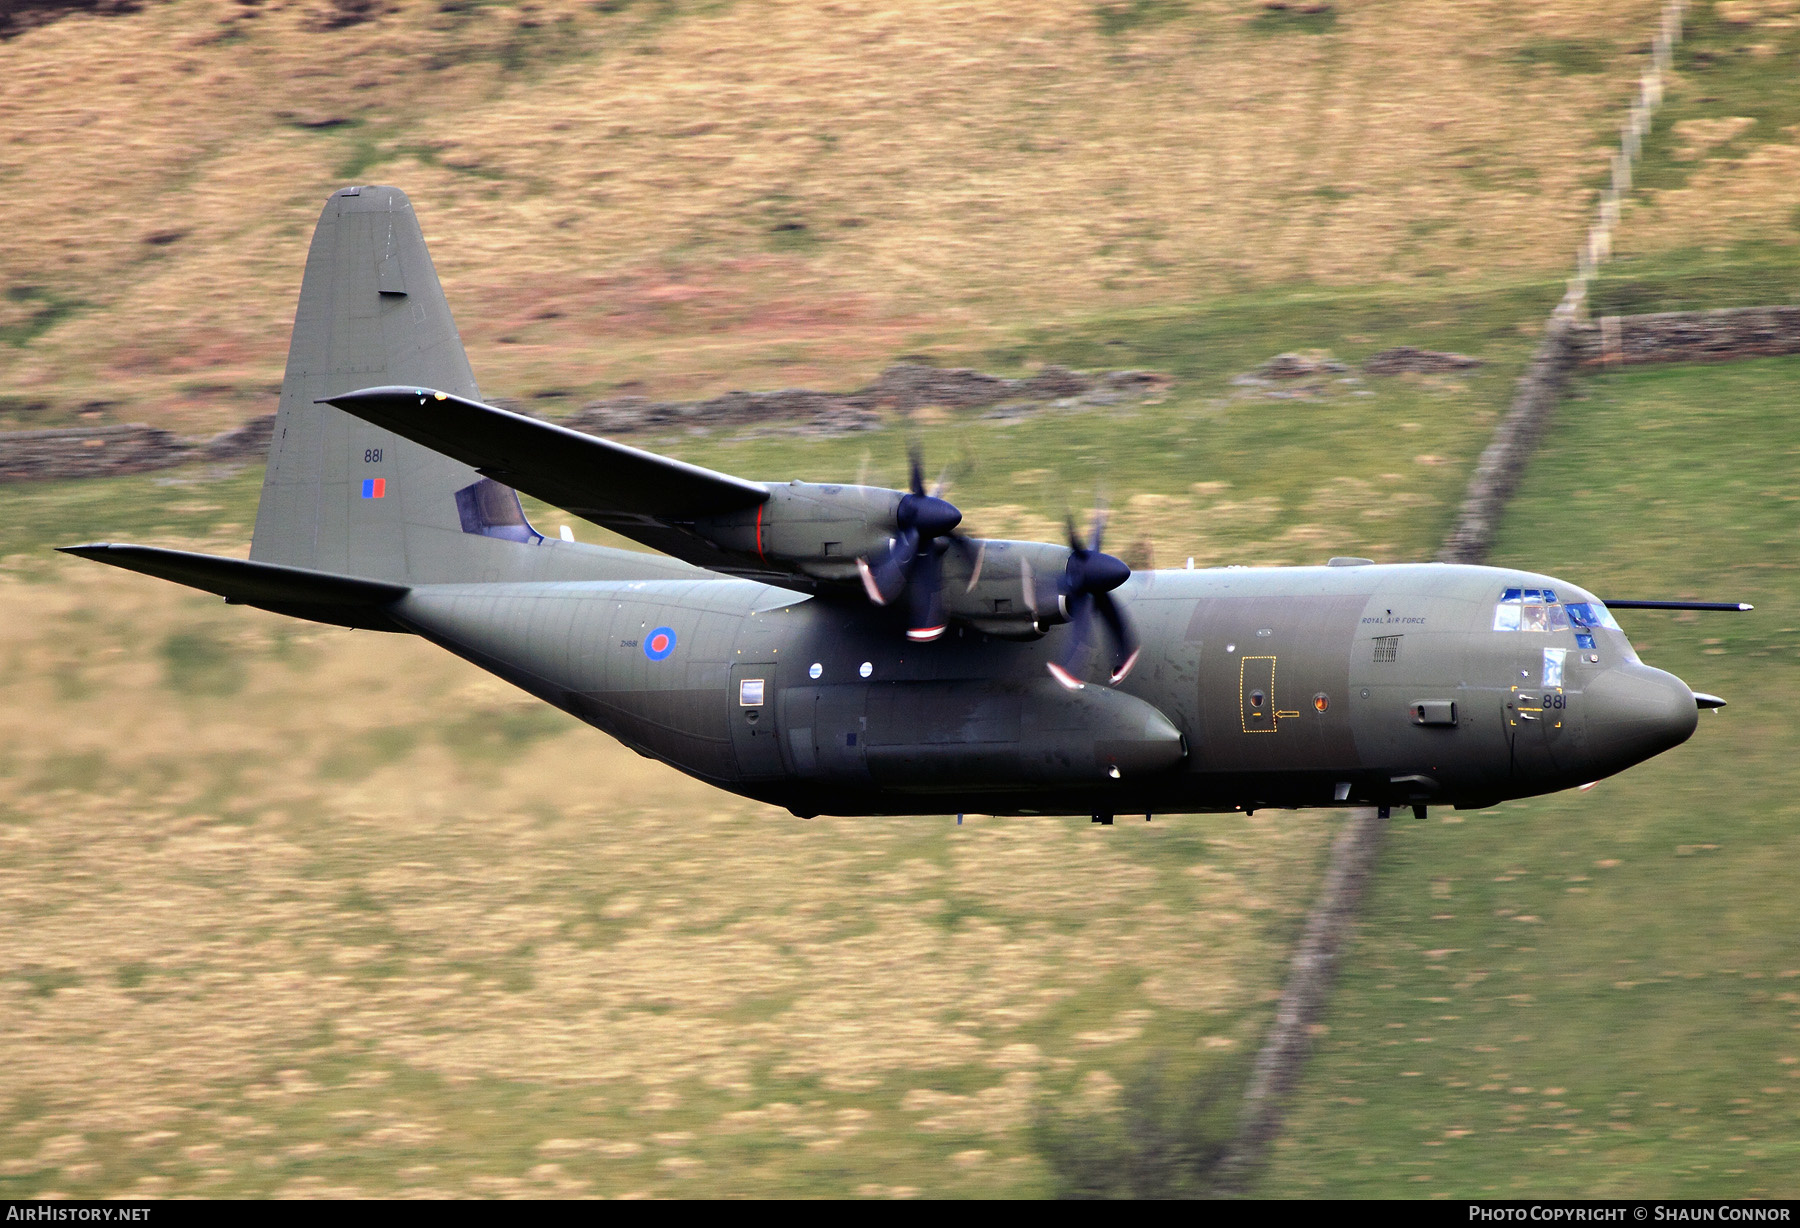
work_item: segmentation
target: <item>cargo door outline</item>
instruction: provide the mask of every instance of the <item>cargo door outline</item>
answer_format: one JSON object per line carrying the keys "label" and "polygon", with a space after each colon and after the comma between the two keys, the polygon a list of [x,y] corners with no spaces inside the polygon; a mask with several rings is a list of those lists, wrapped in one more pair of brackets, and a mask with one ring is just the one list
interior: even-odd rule
{"label": "cargo door outline", "polygon": [[1242,732],[1249,734],[1265,734],[1278,732],[1280,719],[1301,716],[1298,710],[1278,710],[1276,699],[1276,680],[1278,659],[1277,655],[1247,655],[1240,658],[1240,725]]}

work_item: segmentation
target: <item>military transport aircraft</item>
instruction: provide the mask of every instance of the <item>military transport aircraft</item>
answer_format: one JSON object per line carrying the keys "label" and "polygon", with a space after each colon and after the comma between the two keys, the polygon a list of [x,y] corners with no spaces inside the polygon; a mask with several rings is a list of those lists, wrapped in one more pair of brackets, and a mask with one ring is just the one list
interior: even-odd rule
{"label": "military transport aircraft", "polygon": [[[1117,815],[1361,804],[1476,807],[1592,782],[1684,742],[1695,730],[1697,709],[1723,703],[1640,661],[1605,604],[1577,584],[1509,568],[1336,560],[1319,567],[1162,570],[1138,575],[1102,549],[1102,524],[1064,544],[976,539],[959,533],[960,511],[924,484],[916,456],[909,490],[743,480],[483,404],[409,200],[393,187],[347,187],[330,197],[310,246],[249,561],[137,545],[85,544],[66,552],[211,591],[229,601],[341,626],[420,635],[652,756],[711,784],[810,815],[940,813]],[[519,489],[661,552],[661,556],[543,537],[522,514]]]}

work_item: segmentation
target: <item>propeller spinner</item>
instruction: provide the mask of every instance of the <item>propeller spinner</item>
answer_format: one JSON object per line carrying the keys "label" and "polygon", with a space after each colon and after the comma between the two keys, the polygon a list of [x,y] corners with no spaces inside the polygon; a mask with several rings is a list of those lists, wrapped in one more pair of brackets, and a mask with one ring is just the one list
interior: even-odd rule
{"label": "propeller spinner", "polygon": [[905,592],[909,602],[908,639],[925,643],[941,637],[947,628],[942,597],[942,558],[949,549],[958,549],[971,568],[970,588],[978,581],[983,550],[965,535],[956,531],[963,517],[959,509],[941,497],[942,479],[927,493],[924,487],[920,454],[915,448],[910,455],[910,491],[902,496],[895,511],[896,534],[882,553],[856,560],[859,573],[870,601],[885,607]]}

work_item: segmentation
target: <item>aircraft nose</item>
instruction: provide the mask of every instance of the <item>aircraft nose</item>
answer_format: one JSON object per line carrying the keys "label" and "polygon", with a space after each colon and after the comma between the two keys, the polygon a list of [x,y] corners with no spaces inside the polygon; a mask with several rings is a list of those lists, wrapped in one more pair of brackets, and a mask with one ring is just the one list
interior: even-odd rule
{"label": "aircraft nose", "polygon": [[1687,741],[1696,728],[1698,709],[1692,692],[1682,680],[1671,674],[1635,662],[1611,668],[1587,685],[1582,698],[1588,744],[1600,775],[1623,769]]}

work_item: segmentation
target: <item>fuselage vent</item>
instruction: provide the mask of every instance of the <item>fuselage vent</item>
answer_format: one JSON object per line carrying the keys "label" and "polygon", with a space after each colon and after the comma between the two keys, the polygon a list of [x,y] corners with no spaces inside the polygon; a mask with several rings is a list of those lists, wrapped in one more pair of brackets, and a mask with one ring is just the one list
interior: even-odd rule
{"label": "fuselage vent", "polygon": [[1373,661],[1377,663],[1397,662],[1401,636],[1376,637],[1373,641]]}

